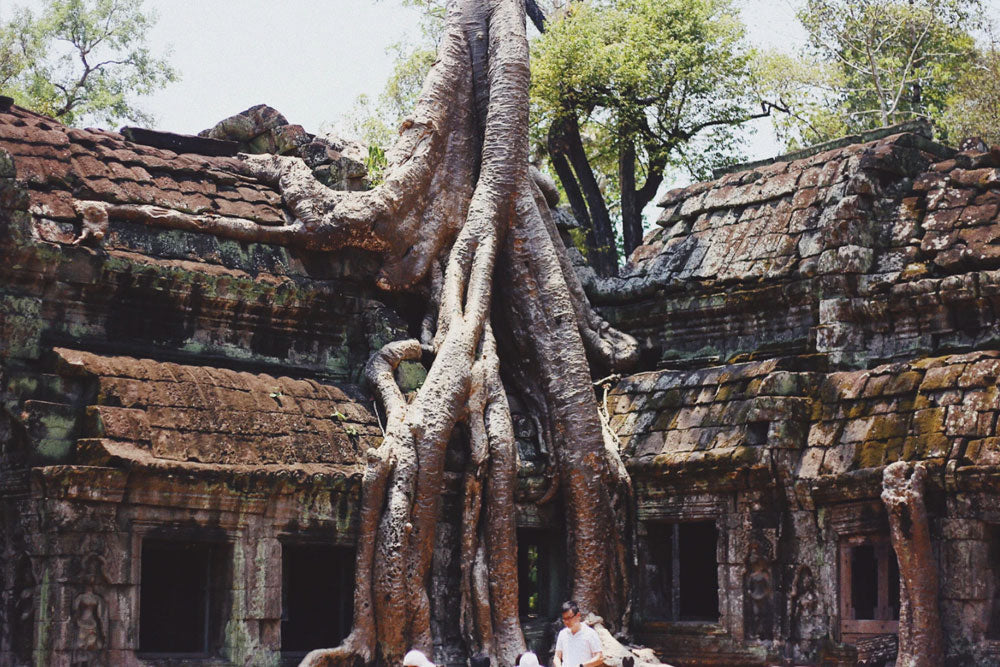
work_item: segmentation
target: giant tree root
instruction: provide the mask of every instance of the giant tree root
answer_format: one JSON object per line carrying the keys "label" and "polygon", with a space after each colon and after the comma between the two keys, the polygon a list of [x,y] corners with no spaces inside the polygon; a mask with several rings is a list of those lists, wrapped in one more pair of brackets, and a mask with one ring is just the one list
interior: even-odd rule
{"label": "giant tree root", "polygon": [[[428,311],[417,340],[392,342],[373,356],[365,372],[387,415],[383,444],[369,452],[362,492],[352,631],[340,647],[310,652],[304,665],[396,664],[411,647],[431,653],[429,578],[444,479],[445,451],[459,422],[468,438],[460,545],[462,634],[470,652],[486,652],[495,664],[508,667],[525,647],[519,622],[514,511],[515,446],[507,395],[516,395],[524,401],[554,462],[567,522],[570,592],[584,610],[602,615],[612,630],[621,629],[628,609],[626,542],[631,488],[614,439],[602,425],[592,384],[590,360],[615,371],[636,359],[638,347],[633,339],[613,330],[591,309],[549,214],[555,189],[528,166],[528,51],[523,0],[452,0],[449,4],[446,31],[417,105],[389,154],[385,182],[368,192],[335,192],[320,185],[300,159],[272,155],[244,157],[245,175],[277,186],[293,219],[285,226],[258,226],[249,220],[181,214],[154,207],[101,207],[90,212],[100,221],[112,216],[239,239],[321,250],[355,247],[381,255],[376,284],[384,290],[408,290],[426,298]],[[426,380],[413,396],[404,398],[393,377],[401,361],[432,358]]]}
{"label": "giant tree root", "polygon": [[934,667],[944,664],[943,639],[938,596],[939,589],[937,564],[934,556],[924,498],[924,492],[927,469],[922,463],[897,462],[887,466],[884,472],[882,498],[888,512],[893,547],[898,559],[901,582],[901,602],[899,626],[899,650],[896,663],[897,667]]}

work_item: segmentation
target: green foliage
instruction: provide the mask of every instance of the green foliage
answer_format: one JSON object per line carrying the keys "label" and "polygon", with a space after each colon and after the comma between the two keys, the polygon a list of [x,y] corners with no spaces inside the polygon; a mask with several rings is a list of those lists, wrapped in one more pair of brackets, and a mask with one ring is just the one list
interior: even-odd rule
{"label": "green foliage", "polygon": [[369,144],[367,156],[364,161],[367,171],[369,180],[373,186],[380,184],[384,179],[384,173],[387,166],[387,159],[385,150],[380,146],[376,144]]}
{"label": "green foliage", "polygon": [[415,41],[405,41],[391,44],[386,50],[395,56],[394,68],[377,100],[373,101],[366,95],[360,95],[346,119],[347,131],[371,146],[378,146],[384,149],[392,144],[403,121],[415,106],[427,74],[436,57],[437,45],[443,33],[446,8],[444,0],[404,0],[404,6],[418,8],[421,16]]}
{"label": "green foliage", "polygon": [[568,234],[573,245],[581,254],[586,259],[588,256],[589,249],[587,245],[586,231],[578,227],[567,229]]}
{"label": "green foliage", "polygon": [[546,33],[534,41],[532,57],[532,100],[542,129],[565,112],[580,117],[585,135],[593,136],[608,154],[593,153],[595,168],[608,183],[616,181],[618,147],[627,141],[635,145],[640,175],[655,162],[681,167],[698,177],[707,175],[711,169],[731,161],[737,153],[740,141],[736,126],[749,115],[755,100],[749,87],[750,59],[743,42],[743,28],[729,0],[595,0],[572,3],[563,14],[550,22]]}
{"label": "green foliage", "polygon": [[155,22],[155,14],[144,9],[142,0],[50,0],[38,17],[24,9],[16,10],[12,19],[0,26],[0,87],[19,104],[71,124],[94,122],[113,124],[123,120],[149,124],[152,118],[136,106],[133,98],[152,93],[178,77],[165,59],[152,55],[146,45],[145,35]]}
{"label": "green foliage", "polygon": [[844,114],[838,113],[842,100],[841,92],[845,86],[841,71],[836,65],[809,58],[801,58],[775,51],[759,53],[755,63],[754,84],[761,95],[777,101],[790,112],[772,115],[771,122],[777,136],[788,151],[848,134],[848,128]]}
{"label": "green foliage", "polygon": [[956,142],[968,137],[978,137],[991,145],[1000,144],[1000,45],[992,35],[988,44],[970,61],[970,65],[956,84],[948,99],[947,107],[942,119],[942,125],[951,141]]}
{"label": "green foliage", "polygon": [[979,0],[808,0],[798,16],[808,35],[808,46],[797,60],[769,53],[758,65],[758,82],[764,94],[773,95],[792,111],[791,117],[775,120],[777,132],[789,148],[828,140],[842,135],[916,119],[941,121],[953,89],[965,75],[976,49],[969,32],[975,25]]}

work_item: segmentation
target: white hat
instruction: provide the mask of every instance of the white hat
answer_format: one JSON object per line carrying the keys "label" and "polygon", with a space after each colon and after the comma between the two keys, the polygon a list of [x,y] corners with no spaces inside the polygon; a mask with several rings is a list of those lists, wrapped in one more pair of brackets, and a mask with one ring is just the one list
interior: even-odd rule
{"label": "white hat", "polygon": [[538,659],[535,653],[529,651],[521,655],[518,663],[518,667],[540,667]]}
{"label": "white hat", "polygon": [[403,667],[436,667],[420,650],[410,650],[404,657],[402,663]]}

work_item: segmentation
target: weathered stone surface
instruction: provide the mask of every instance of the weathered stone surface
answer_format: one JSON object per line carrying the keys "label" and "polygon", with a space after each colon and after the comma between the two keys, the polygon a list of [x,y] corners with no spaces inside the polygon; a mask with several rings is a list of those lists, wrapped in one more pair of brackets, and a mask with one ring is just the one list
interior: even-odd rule
{"label": "weathered stone surface", "polygon": [[[697,554],[715,573],[718,614],[698,621],[649,619],[637,597],[633,629],[671,662],[712,665],[848,664],[889,658],[894,649],[894,619],[853,619],[845,575],[854,546],[888,545],[888,521],[878,497],[883,467],[898,460],[925,462],[949,659],[955,664],[997,664],[997,548],[1000,384],[999,151],[953,153],[913,127],[738,171],[666,194],[660,222],[615,281],[597,281],[582,268],[585,284],[611,323],[637,336],[644,350],[638,370],[616,382],[607,399],[608,420],[633,481],[640,579],[663,569],[649,560],[656,526],[697,523],[716,532]],[[109,132],[71,129],[14,107],[0,114],[0,318],[2,377],[2,607],[0,662],[131,664],[137,658],[141,543],[166,538],[225,545],[230,603],[216,657],[237,664],[275,664],[281,660],[283,549],[296,541],[351,546],[366,450],[381,439],[379,419],[359,382],[370,351],[417,330],[419,317],[382,296],[371,284],[375,260],[359,253],[324,255],[222,240],[199,232],[161,229],[102,213],[104,204],[143,204],[188,214],[230,216],[273,228],[291,221],[277,191],[245,175],[238,160],[157,149]],[[358,146],[312,134],[262,105],[225,120],[206,134],[240,142],[243,150],[296,154],[328,185],[346,190],[365,186],[364,154]],[[518,396],[510,398],[520,459],[517,498],[520,527],[558,535],[563,521],[546,472],[552,456]],[[456,524],[444,523],[435,550],[434,589],[446,606],[455,592]],[[467,453],[458,442],[448,451],[444,513],[454,516]],[[434,629],[438,657],[457,660],[464,654],[455,619],[443,612]],[[102,646],[83,656],[78,610],[106,609]],[[422,365],[414,363],[399,372],[409,389],[422,382]]]}

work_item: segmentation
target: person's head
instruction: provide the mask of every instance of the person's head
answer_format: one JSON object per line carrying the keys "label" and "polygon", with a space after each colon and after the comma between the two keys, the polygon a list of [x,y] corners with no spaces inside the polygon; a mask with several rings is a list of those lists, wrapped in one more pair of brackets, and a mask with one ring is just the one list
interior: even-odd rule
{"label": "person's head", "polygon": [[540,667],[538,659],[535,653],[529,651],[520,655],[516,663],[517,667]]}
{"label": "person's head", "polygon": [[561,607],[561,615],[564,625],[570,629],[574,633],[578,630],[581,619],[578,605],[575,600],[570,600],[563,603]]}
{"label": "person's head", "polygon": [[404,657],[402,663],[403,667],[436,667],[420,650],[410,650]]}

